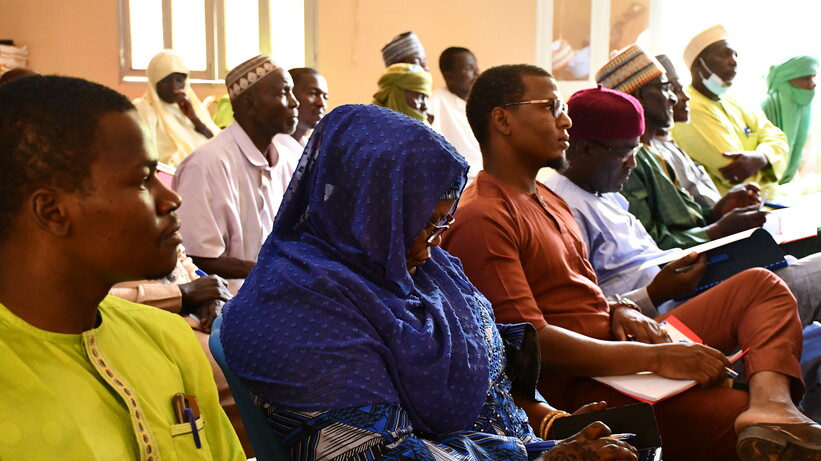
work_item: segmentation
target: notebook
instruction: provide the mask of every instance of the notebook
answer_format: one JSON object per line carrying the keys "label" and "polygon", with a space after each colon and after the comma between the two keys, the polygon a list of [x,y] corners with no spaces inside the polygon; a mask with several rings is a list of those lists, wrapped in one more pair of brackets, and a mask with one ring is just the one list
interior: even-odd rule
{"label": "notebook", "polygon": [[[653,404],[678,394],[693,387],[698,383],[694,380],[679,380],[666,378],[651,372],[642,372],[626,375],[594,377],[592,378],[640,401]],[[703,343],[702,339],[675,317],[671,315],[661,324],[665,329],[673,342],[686,342]],[[747,351],[740,351],[727,358],[733,363],[739,359]]]}
{"label": "notebook", "polygon": [[662,442],[652,406],[646,403],[640,403],[618,407],[610,408],[601,411],[561,418],[555,421],[553,425],[554,436],[558,439],[567,438],[580,431],[589,424],[595,421],[600,421],[606,424],[614,434],[619,433],[633,433],[637,435],[626,441],[638,449],[639,461],[660,461],[662,452]]}

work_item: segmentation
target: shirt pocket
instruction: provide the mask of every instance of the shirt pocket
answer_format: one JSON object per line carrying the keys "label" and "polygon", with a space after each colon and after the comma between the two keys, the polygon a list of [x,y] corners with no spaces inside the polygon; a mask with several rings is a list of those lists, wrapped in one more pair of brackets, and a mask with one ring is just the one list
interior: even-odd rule
{"label": "shirt pocket", "polygon": [[176,454],[178,460],[212,460],[212,455],[211,450],[204,430],[205,424],[203,417],[201,416],[195,420],[198,436],[201,444],[201,448],[197,448],[193,431],[190,423],[175,424],[170,427],[171,434]]}

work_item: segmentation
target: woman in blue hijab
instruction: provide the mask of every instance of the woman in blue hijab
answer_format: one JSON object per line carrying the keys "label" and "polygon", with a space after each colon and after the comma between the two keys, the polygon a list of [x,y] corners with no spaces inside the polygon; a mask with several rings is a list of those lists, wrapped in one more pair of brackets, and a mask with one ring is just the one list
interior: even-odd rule
{"label": "woman in blue hijab", "polygon": [[[458,260],[437,247],[466,181],[467,163],[448,142],[424,125],[404,115],[376,106],[341,106],[326,116],[315,130],[286,193],[272,232],[259,254],[258,263],[223,314],[222,339],[229,367],[241,378],[294,459],[527,459],[526,443],[538,442],[524,412],[513,402],[512,392],[540,418],[554,409],[538,401],[534,390],[538,369],[522,370],[513,383],[506,373],[505,347],[516,351],[528,343],[528,325],[507,326],[508,342],[501,340],[489,303],[468,281]],[[602,437],[609,431],[599,423],[548,452],[557,456],[583,450],[602,455],[591,459],[635,459],[631,446]]]}

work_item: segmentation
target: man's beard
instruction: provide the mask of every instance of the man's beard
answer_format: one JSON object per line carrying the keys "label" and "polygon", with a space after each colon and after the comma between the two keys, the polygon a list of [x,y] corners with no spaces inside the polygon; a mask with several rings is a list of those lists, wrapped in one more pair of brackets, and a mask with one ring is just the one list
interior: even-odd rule
{"label": "man's beard", "polygon": [[551,168],[558,172],[558,173],[562,173],[566,170],[568,166],[568,162],[565,156],[560,157],[552,160],[548,162],[546,166]]}

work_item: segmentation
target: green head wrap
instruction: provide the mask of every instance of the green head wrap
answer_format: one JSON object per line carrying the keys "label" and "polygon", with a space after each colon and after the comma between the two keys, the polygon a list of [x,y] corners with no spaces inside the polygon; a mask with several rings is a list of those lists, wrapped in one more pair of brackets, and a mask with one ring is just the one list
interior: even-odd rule
{"label": "green head wrap", "polygon": [[816,74],[819,62],[816,58],[808,56],[799,56],[788,59],[777,65],[771,66],[767,77],[768,93],[762,104],[762,108],[771,122],[782,130],[787,135],[790,148],[790,155],[787,168],[779,183],[787,183],[793,178],[801,163],[802,153],[809,129],[810,123],[811,108],[810,104],[816,91],[796,88],[790,84],[789,80]]}
{"label": "green head wrap", "polygon": [[373,104],[388,108],[424,122],[426,118],[422,113],[408,105],[405,95],[405,90],[421,93],[430,97],[432,90],[432,75],[416,64],[398,63],[389,66],[378,82],[379,89],[374,95]]}

